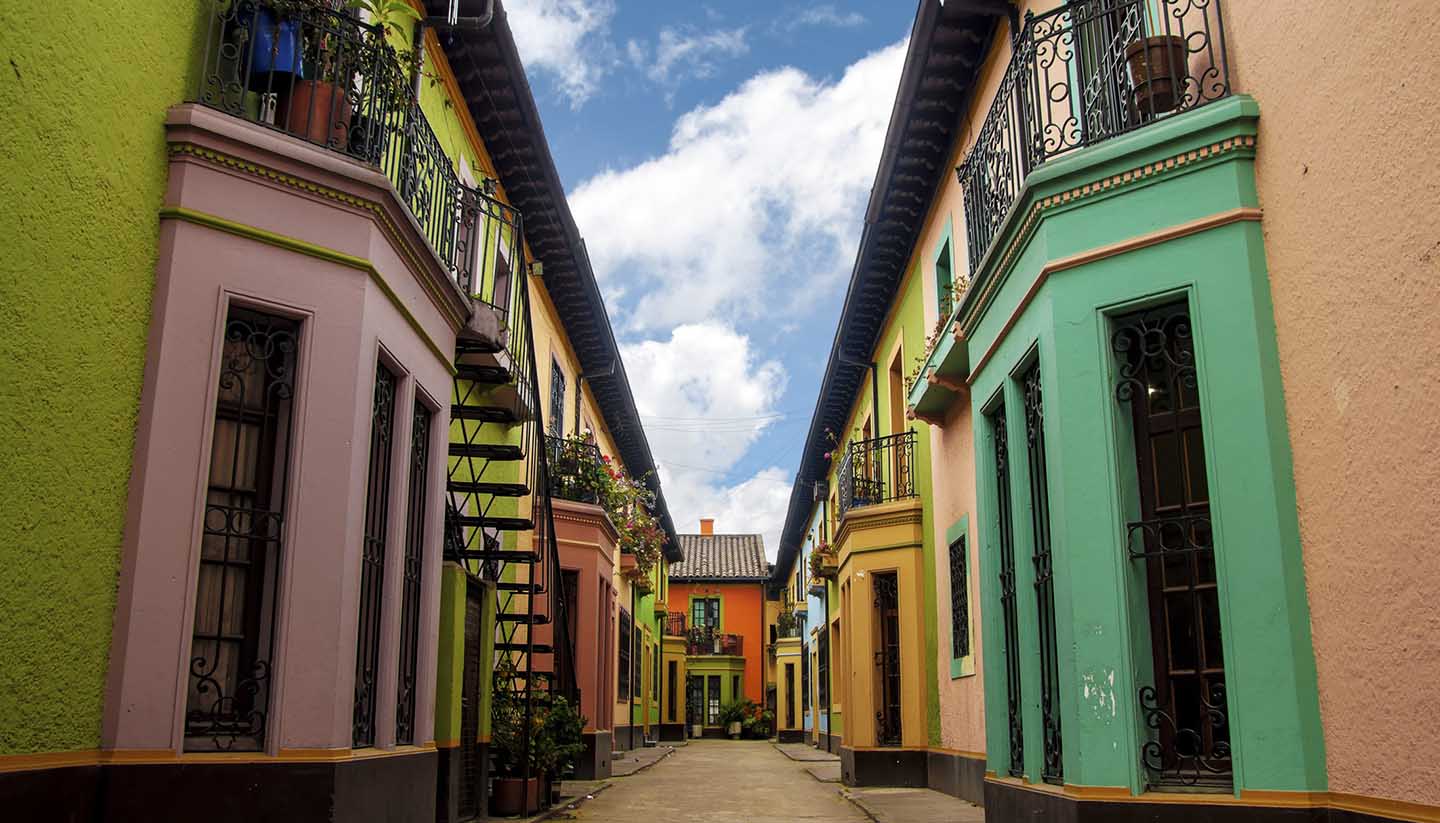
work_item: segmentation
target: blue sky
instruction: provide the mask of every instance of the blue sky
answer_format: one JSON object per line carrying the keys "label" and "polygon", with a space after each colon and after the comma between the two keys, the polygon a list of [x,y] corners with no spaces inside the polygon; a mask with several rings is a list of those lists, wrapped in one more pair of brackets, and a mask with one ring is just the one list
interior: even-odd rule
{"label": "blue sky", "polygon": [[652,0],[509,0],[505,4],[569,198],[601,284],[677,528],[693,532],[700,516],[715,516],[718,531],[761,532],[772,557],[848,276],[898,79],[914,5],[893,0],[656,2]]}

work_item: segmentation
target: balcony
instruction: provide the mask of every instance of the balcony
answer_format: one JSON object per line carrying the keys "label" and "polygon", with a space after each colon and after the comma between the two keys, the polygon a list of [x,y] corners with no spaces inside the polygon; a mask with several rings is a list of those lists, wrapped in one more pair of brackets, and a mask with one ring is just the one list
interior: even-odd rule
{"label": "balcony", "polygon": [[606,468],[603,456],[598,446],[581,440],[545,435],[549,474],[549,492],[551,497],[597,505],[601,503],[600,492],[606,485]]}
{"label": "balcony", "polygon": [[438,260],[465,294],[481,299],[509,321],[501,339],[518,340],[520,312],[511,312],[524,279],[512,276],[511,267],[522,261],[520,214],[494,197],[493,180],[484,179],[479,187],[461,179],[420,107],[412,84],[415,67],[387,43],[384,31],[357,19],[351,11],[332,11],[319,2],[279,4],[270,0],[205,0],[209,12],[195,102],[286,134],[383,172]]}
{"label": "balcony", "polygon": [[977,273],[1024,189],[1027,175],[1046,162],[1228,96],[1231,91],[1219,0],[1204,3],[1193,0],[1089,0],[1069,3],[1039,15],[1026,14],[1010,60],[974,145],[957,171],[963,194],[970,272]]}
{"label": "balcony", "polygon": [[689,630],[687,634],[686,654],[692,656],[743,656],[743,635],[720,633],[709,627],[696,627]]}
{"label": "balcony", "polygon": [[851,443],[846,451],[838,472],[838,508],[841,519],[852,509],[915,497],[914,470],[915,431],[906,431],[894,435]]}
{"label": "balcony", "polygon": [[686,615],[682,614],[669,614],[665,617],[663,632],[665,636],[676,637],[683,637],[687,636],[687,627]]}

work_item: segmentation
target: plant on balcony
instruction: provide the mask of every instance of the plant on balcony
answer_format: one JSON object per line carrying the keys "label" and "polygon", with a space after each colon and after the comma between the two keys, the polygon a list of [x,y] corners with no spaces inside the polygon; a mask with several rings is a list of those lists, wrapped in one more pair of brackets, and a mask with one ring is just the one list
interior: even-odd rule
{"label": "plant on balcony", "polygon": [[782,637],[788,637],[792,636],[798,624],[797,618],[793,612],[789,611],[783,611],[777,616],[776,623],[777,633]]}
{"label": "plant on balcony", "polygon": [[655,496],[642,482],[630,477],[607,461],[605,465],[611,480],[610,487],[602,502],[619,535],[618,544],[622,552],[636,557],[636,567],[631,573],[631,579],[648,578],[659,559],[665,542],[665,533],[658,520],[651,512]]}

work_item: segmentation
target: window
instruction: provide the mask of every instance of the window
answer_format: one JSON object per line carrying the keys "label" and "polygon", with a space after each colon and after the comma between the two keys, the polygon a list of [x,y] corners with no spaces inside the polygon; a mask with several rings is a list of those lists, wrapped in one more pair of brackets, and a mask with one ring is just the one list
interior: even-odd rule
{"label": "window", "polygon": [[420,601],[425,539],[425,521],[428,509],[427,485],[429,469],[429,452],[431,413],[423,404],[416,402],[412,414],[409,487],[407,505],[402,593],[399,670],[396,719],[396,742],[400,745],[413,745],[414,735],[420,617]]}
{"label": "window", "polygon": [[731,702],[737,701],[743,698],[743,695],[740,675],[732,675],[731,688]]}
{"label": "window", "polygon": [[672,660],[667,663],[667,690],[666,695],[667,717],[671,723],[678,722],[677,714],[676,697],[678,673],[677,661]]}
{"label": "window", "polygon": [[1062,740],[1059,697],[1057,632],[1049,515],[1047,468],[1040,364],[1037,359],[1020,378],[1024,395],[1033,543],[1032,561],[1034,566],[1040,655],[1040,697],[1044,751],[1041,779],[1056,785],[1063,785]]}
{"label": "window", "polygon": [[801,670],[802,674],[802,711],[810,709],[811,688],[810,684],[811,678],[811,663],[808,648],[802,646],[802,666]]}
{"label": "window", "polygon": [[552,355],[551,370],[551,390],[549,416],[547,431],[550,436],[557,438],[563,437],[563,419],[565,407],[566,381],[565,374],[558,361]]}
{"label": "window", "polygon": [[696,628],[720,629],[720,598],[696,598],[691,602],[692,613],[691,618],[692,626]]}
{"label": "window", "polygon": [[721,705],[721,677],[717,675],[710,675],[707,680],[706,724],[711,726],[718,725],[719,721]]}
{"label": "window", "polygon": [[871,574],[874,596],[876,683],[875,694],[878,702],[876,740],[878,745],[898,745],[902,742],[901,671],[899,628],[898,578],[895,572]]}
{"label": "window", "polygon": [[952,659],[959,659],[969,656],[971,648],[968,607],[968,563],[966,547],[966,538],[962,535],[949,545],[952,652]]}
{"label": "window", "polygon": [[379,657],[391,472],[393,423],[397,377],[382,364],[378,364],[373,395],[367,495],[361,557],[361,573],[352,731],[352,746],[357,749],[375,745],[376,700],[379,683]]}
{"label": "window", "polygon": [[622,608],[619,613],[618,666],[618,702],[624,702],[630,700],[631,672],[631,621],[629,613]]}
{"label": "window", "polygon": [[225,321],[200,551],[185,720],[185,749],[261,751],[268,722],[269,674],[274,669],[273,621],[282,546],[299,324],[293,321],[232,306]]}
{"label": "window", "polygon": [[1126,524],[1129,560],[1145,578],[1154,682],[1142,686],[1138,695],[1149,732],[1141,754],[1149,786],[1196,785],[1216,791],[1230,791],[1233,779],[1219,601],[1193,333],[1187,305],[1184,301],[1119,318],[1111,346],[1120,363],[1116,398],[1128,410],[1133,427],[1140,519]]}
{"label": "window", "polygon": [[829,634],[823,627],[817,636],[817,660],[816,665],[817,689],[817,708],[825,708],[830,705],[829,684]]}
{"label": "window", "polygon": [[953,285],[950,241],[948,237],[935,261],[935,273],[937,300],[937,310],[940,321],[945,321],[953,310]]}
{"label": "window", "polygon": [[698,675],[687,675],[687,725],[704,725],[705,700],[704,695],[704,679]]}
{"label": "window", "polygon": [[1024,777],[1023,733],[1015,560],[1012,517],[1012,498],[1010,477],[1006,409],[1003,403],[987,415],[993,446],[996,498],[996,532],[999,551],[999,582],[1002,611],[1006,675],[1009,754],[1008,773],[1014,777]]}
{"label": "window", "polygon": [[796,686],[795,677],[795,663],[786,663],[786,726],[793,729],[796,725],[795,714],[795,690]]}
{"label": "window", "polygon": [[660,698],[661,690],[661,678],[660,674],[662,655],[660,644],[657,643],[653,648],[652,657],[652,695],[658,704]]}

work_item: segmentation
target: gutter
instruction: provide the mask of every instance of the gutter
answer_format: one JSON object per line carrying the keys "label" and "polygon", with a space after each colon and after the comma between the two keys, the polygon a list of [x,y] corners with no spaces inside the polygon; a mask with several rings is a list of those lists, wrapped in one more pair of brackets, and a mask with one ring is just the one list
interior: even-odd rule
{"label": "gutter", "polygon": [[461,17],[459,11],[461,0],[449,0],[447,12],[444,16],[432,15],[421,20],[414,28],[413,40],[412,44],[417,56],[416,70],[412,79],[412,89],[416,101],[420,98],[424,73],[424,59],[423,40],[424,32],[428,28],[446,36],[446,45],[453,45],[456,32],[479,32],[487,28],[494,18],[495,0],[487,0],[484,12],[480,16]]}

